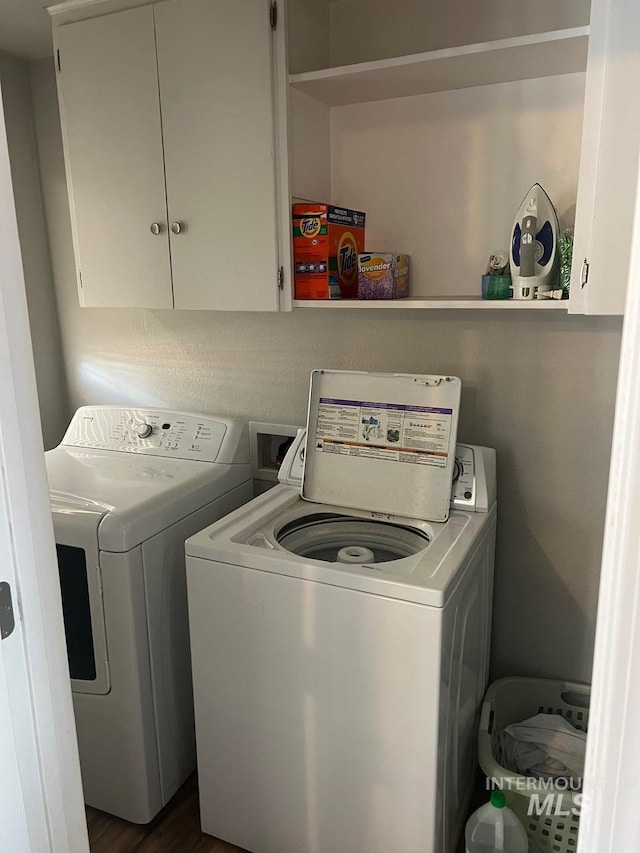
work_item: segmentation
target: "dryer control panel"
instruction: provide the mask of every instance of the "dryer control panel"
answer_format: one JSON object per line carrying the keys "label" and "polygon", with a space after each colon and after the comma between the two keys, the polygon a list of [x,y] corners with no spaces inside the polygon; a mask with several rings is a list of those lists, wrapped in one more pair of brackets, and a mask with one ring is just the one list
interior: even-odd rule
{"label": "dryer control panel", "polygon": [[148,455],[213,462],[230,460],[219,458],[228,431],[239,429],[238,423],[224,418],[214,418],[150,408],[145,409],[104,406],[100,407],[83,407],[76,412],[62,441],[63,445],[96,449],[130,452]]}

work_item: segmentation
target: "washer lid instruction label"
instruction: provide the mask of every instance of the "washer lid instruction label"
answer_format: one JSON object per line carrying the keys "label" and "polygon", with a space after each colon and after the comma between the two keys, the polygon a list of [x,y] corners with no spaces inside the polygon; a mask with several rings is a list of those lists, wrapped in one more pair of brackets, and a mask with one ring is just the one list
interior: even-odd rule
{"label": "washer lid instruction label", "polygon": [[375,402],[320,398],[316,426],[315,451],[446,468],[448,462],[453,410],[449,408],[439,408]]}

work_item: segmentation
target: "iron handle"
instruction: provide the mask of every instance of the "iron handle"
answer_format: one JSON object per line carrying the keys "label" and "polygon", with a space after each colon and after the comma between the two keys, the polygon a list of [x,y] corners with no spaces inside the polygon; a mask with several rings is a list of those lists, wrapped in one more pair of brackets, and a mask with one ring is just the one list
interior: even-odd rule
{"label": "iron handle", "polygon": [[180,221],[176,221],[171,224],[171,230],[173,234],[178,235],[182,232],[183,228],[183,224]]}
{"label": "iron handle", "polygon": [[162,230],[162,226],[161,224],[157,222],[153,222],[150,227],[150,230],[152,234],[156,236],[160,234]]}

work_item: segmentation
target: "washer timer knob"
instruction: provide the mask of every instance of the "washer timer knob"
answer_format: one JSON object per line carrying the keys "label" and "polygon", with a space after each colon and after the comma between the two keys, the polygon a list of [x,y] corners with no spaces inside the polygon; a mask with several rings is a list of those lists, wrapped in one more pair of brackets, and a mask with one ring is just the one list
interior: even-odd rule
{"label": "washer timer knob", "polygon": [[141,438],[148,438],[152,434],[153,428],[151,425],[144,423],[139,425],[136,429],[137,435]]}

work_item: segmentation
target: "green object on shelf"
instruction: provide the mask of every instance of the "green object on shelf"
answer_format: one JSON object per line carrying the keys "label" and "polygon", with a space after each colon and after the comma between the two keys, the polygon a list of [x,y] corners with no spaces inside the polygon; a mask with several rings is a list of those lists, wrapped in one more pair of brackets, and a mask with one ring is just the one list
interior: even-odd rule
{"label": "green object on shelf", "polygon": [[566,228],[561,235],[560,240],[560,285],[563,291],[563,299],[569,298],[574,236],[572,228]]}
{"label": "green object on shelf", "polygon": [[509,299],[509,291],[512,279],[510,275],[482,275],[482,299],[503,300]]}

